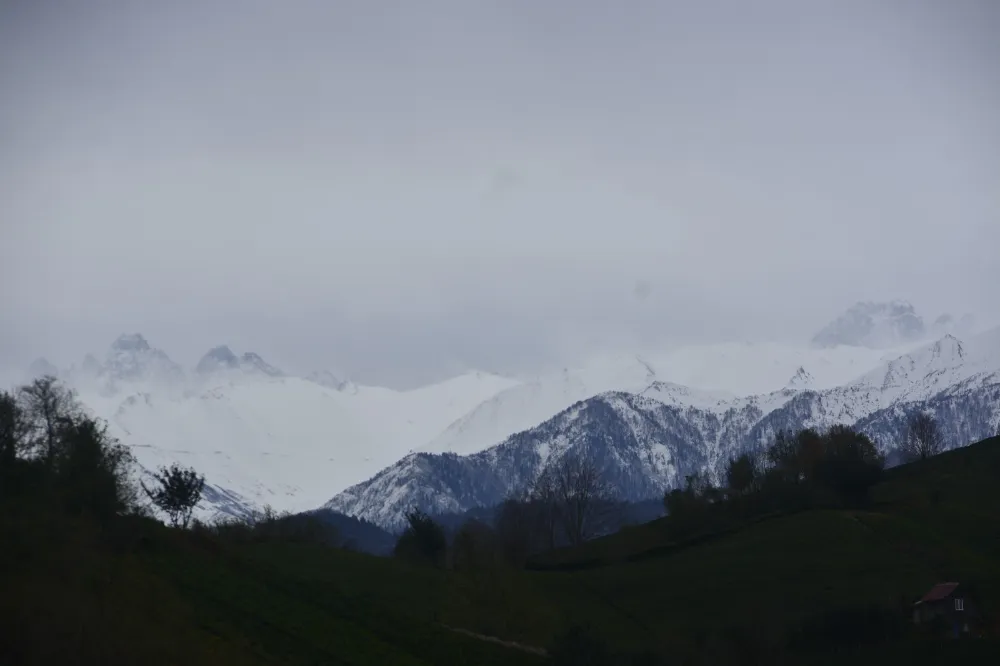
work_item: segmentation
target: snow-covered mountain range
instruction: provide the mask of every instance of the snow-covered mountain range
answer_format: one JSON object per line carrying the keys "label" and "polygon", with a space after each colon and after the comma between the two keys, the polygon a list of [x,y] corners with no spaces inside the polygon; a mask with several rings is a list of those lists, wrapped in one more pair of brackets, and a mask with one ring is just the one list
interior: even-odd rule
{"label": "snow-covered mountain range", "polygon": [[428,441],[481,401],[514,384],[514,380],[485,373],[469,373],[435,385],[404,392],[334,380],[328,372],[313,373],[309,379],[289,376],[252,352],[236,354],[226,346],[215,346],[204,355],[192,372],[187,372],[139,334],[126,334],[113,341],[102,363],[90,354],[83,365],[61,373],[43,359],[32,364],[32,375],[55,374],[76,390],[83,406],[109,423],[110,433],[131,447],[140,465],[149,470],[176,462],[195,468],[207,477],[206,513],[269,504],[284,511],[313,509],[338,490],[363,479],[398,459],[417,444]]}
{"label": "snow-covered mountain range", "polygon": [[790,346],[773,343],[724,343],[701,346],[690,346],[642,357],[610,356],[596,359],[584,367],[544,376],[512,386],[480,404],[419,450],[425,452],[475,453],[504,440],[508,435],[536,426],[574,403],[607,391],[639,392],[658,381],[731,395],[759,394],[790,387],[802,389],[825,389],[845,383],[897,356],[899,352],[845,346],[829,349]]}
{"label": "snow-covered mountain range", "polygon": [[[907,418],[915,410],[933,411],[940,422],[948,447],[960,446],[995,434],[1000,428],[1000,328],[962,342],[950,335],[891,360],[841,386],[819,390],[788,387],[765,393],[739,397],[655,380],[640,391],[614,390],[579,401],[537,426],[518,432],[492,447],[466,455],[414,452],[367,481],[334,496],[324,507],[372,521],[387,528],[399,528],[404,512],[415,506],[431,513],[457,512],[498,503],[509,494],[528,487],[546,467],[570,451],[592,460],[623,498],[635,501],[659,496],[694,471],[705,471],[717,477],[726,461],[741,450],[765,446],[779,430],[824,429],[837,424],[854,425],[872,436],[882,449],[890,453],[899,441]],[[804,369],[792,378],[797,380],[808,374]],[[495,411],[481,416],[488,424]]]}
{"label": "snow-covered mountain range", "polygon": [[[889,349],[858,345],[838,346],[728,343],[596,358],[578,367],[523,380],[475,371],[409,392],[359,384],[321,369],[299,378],[272,366],[257,354],[215,345],[188,371],[137,333],[115,339],[102,360],[90,354],[77,366],[61,371],[43,358],[32,364],[29,375],[56,374],[76,390],[84,406],[108,422],[112,433],[130,447],[147,470],[175,462],[197,468],[208,479],[203,515],[267,504],[282,510],[311,509],[323,505],[392,527],[411,504],[449,512],[496,500],[510,489],[526,483],[550,460],[573,446],[591,450],[632,498],[655,495],[693,469],[713,470],[734,451],[767,437],[777,427],[862,422],[889,432],[902,412],[916,404],[934,404],[966,425],[952,435],[952,443],[972,441],[969,435],[994,426],[995,409],[975,423],[967,413],[973,401],[988,399],[989,370],[996,370],[1000,339],[943,337],[930,344],[903,344]],[[950,320],[936,322],[933,331],[957,328]]]}

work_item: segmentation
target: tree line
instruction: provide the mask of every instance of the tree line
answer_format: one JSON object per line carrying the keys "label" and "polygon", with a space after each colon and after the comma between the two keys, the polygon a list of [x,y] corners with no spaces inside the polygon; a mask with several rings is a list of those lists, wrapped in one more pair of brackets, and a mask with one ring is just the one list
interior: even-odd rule
{"label": "tree line", "polygon": [[204,487],[204,478],[195,471],[175,464],[151,473],[149,486],[141,477],[140,470],[130,450],[109,434],[107,424],[87,414],[72,391],[52,376],[44,376],[12,391],[0,391],[0,499],[29,501],[72,514],[85,514],[104,522],[121,515],[148,515],[158,509],[174,527],[188,527]]}
{"label": "tree line", "polygon": [[443,527],[422,511],[415,509],[406,514],[407,525],[396,544],[394,555],[415,562],[459,569],[476,569],[502,565],[522,567],[532,555],[563,546],[575,546],[618,527],[624,507],[614,488],[604,480],[595,464],[581,456],[569,453],[547,466],[528,489],[510,494],[495,510],[491,523],[474,519],[466,520],[449,539]]}
{"label": "tree line", "polygon": [[835,426],[824,434],[809,428],[796,433],[778,432],[769,447],[746,451],[730,459],[721,475],[721,483],[716,485],[708,474],[698,473],[686,477],[684,486],[667,492],[664,498],[668,527],[677,536],[713,529],[731,521],[773,511],[785,511],[823,506],[860,507],[868,502],[870,488],[880,480],[886,460],[868,437],[845,426]]}
{"label": "tree line", "polygon": [[[707,532],[764,514],[822,507],[859,508],[871,503],[870,490],[882,477],[887,459],[868,436],[847,426],[835,426],[824,432],[813,429],[776,433],[768,446],[745,451],[728,460],[717,476],[702,471],[685,477],[684,485],[664,493],[665,526],[678,539],[699,532]],[[528,489],[509,495],[496,509],[491,522],[469,518],[451,535],[429,515],[416,509],[406,514],[407,525],[394,550],[395,556],[428,565],[461,569],[487,568],[500,565],[523,567],[532,556],[564,546],[574,546],[618,528],[625,509],[612,486],[604,481],[595,464],[578,455],[569,454],[547,467]],[[910,416],[898,448],[906,462],[925,459],[944,450],[943,437],[934,418],[920,411]]]}
{"label": "tree line", "polygon": [[[709,474],[697,473],[686,477],[684,486],[668,491],[664,497],[668,526],[678,536],[713,529],[733,521],[771,512],[780,512],[814,508],[863,508],[871,502],[870,490],[883,476],[886,458],[868,436],[847,426],[837,425],[824,432],[809,428],[794,433],[783,431],[777,432],[769,446],[742,452],[729,460],[721,474],[720,484],[714,484]],[[909,416],[903,436],[897,446],[905,462],[923,460],[941,452],[944,447],[942,435],[935,419],[922,411]]]}
{"label": "tree line", "polygon": [[175,464],[144,472],[128,448],[109,434],[108,424],[87,414],[74,392],[52,376],[44,376],[12,391],[0,391],[0,503],[18,503],[17,509],[32,507],[45,511],[93,518],[106,525],[119,516],[160,517],[173,528],[194,530],[196,536],[231,542],[272,540],[313,542],[345,548],[335,527],[316,515],[279,512],[268,506],[218,518],[208,523],[193,518],[202,496],[206,479],[194,469]]}
{"label": "tree line", "polygon": [[[310,517],[279,514],[269,508],[222,520],[211,526],[191,521],[206,481],[197,471],[174,464],[149,473],[145,482],[129,449],[109,435],[106,424],[87,415],[70,389],[48,375],[12,391],[0,391],[0,498],[29,495],[72,512],[86,512],[103,519],[116,515],[161,513],[170,525],[180,528],[195,527],[235,538],[297,538],[337,543],[329,527]],[[880,478],[886,461],[870,438],[842,425],[823,433],[808,428],[797,433],[778,432],[769,447],[743,452],[726,463],[719,485],[705,472],[687,476],[683,486],[666,492],[664,502],[670,528],[679,534],[709,527],[721,517],[818,506],[862,506],[869,501],[868,491]],[[530,487],[507,497],[496,510],[491,524],[470,519],[450,538],[428,515],[416,510],[407,514],[407,526],[396,545],[396,556],[439,566],[477,567],[500,562],[520,567],[536,554],[563,546],[575,546],[620,526],[624,504],[593,462],[571,452],[546,467]],[[932,416],[919,412],[910,417],[900,448],[906,460],[924,459],[943,450],[943,438]]]}

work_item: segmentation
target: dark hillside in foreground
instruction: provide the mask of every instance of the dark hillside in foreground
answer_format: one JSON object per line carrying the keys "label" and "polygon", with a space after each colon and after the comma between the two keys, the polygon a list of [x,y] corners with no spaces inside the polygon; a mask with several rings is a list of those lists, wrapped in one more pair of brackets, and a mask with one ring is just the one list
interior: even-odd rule
{"label": "dark hillside in foreground", "polygon": [[910,624],[913,602],[939,581],[960,581],[974,592],[995,638],[1000,607],[1000,438],[889,471],[871,490],[864,508],[797,509],[702,523],[679,533],[671,516],[572,548],[533,557],[528,571],[492,563],[455,570],[368,555],[276,533],[170,529],[144,517],[87,512],[75,498],[98,498],[87,485],[59,487],[43,461],[4,460],[0,510],[0,664],[484,664],[583,663],[579,650],[594,664],[790,664],[979,663],[1000,655],[990,639],[951,640],[915,635]]}
{"label": "dark hillside in foreground", "polygon": [[396,540],[396,536],[369,522],[327,509],[322,509],[305,514],[318,518],[333,528],[340,542],[347,548],[374,555],[385,556],[390,555]]}
{"label": "dark hillside in foreground", "polygon": [[[5,511],[0,526],[5,537],[0,572],[0,663],[9,664],[340,664],[532,664],[538,657],[452,632],[418,609],[425,596],[441,582],[433,577],[425,583],[396,562],[358,553],[304,544],[221,544],[210,538],[176,532],[146,519],[128,520],[109,531],[84,519],[65,519],[22,507],[18,516]],[[414,606],[381,603],[387,596]],[[302,561],[320,563],[318,567],[299,569]]]}
{"label": "dark hillside in foreground", "polygon": [[[895,522],[921,522],[927,530],[926,536],[954,534],[958,541],[976,545],[986,556],[1000,559],[1000,495],[996,487],[1000,482],[1000,436],[935,456],[931,459],[894,467],[886,471],[884,480],[872,489],[873,505],[865,512],[849,512],[841,514],[854,518]],[[759,524],[781,519],[792,520],[787,513],[771,512],[718,532],[706,530],[681,539],[672,539],[665,518],[625,528],[615,534],[596,539],[575,549],[562,549],[545,554],[534,561],[531,568],[540,570],[558,568],[581,569],[649,558],[686,549],[748,530],[763,529]]]}
{"label": "dark hillside in foreground", "polygon": [[[607,520],[603,527],[609,530],[617,531],[624,528],[637,526],[654,520],[664,515],[665,511],[662,499],[631,502],[624,502],[616,504],[617,509],[613,514],[613,520]],[[459,513],[430,514],[432,518],[449,532],[455,532],[465,523],[471,520],[478,521],[491,526],[495,524],[496,516],[499,506],[479,507]]]}

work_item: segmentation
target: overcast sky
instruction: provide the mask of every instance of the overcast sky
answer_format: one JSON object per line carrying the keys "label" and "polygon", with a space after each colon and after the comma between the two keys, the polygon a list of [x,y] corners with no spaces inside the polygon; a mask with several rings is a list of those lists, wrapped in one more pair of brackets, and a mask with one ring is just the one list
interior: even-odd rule
{"label": "overcast sky", "polygon": [[514,372],[579,358],[595,350],[638,348],[694,340],[803,338],[858,299],[908,298],[931,320],[943,311],[1000,314],[1000,3],[993,0],[804,0],[612,2],[591,0],[311,1],[2,1],[0,13],[0,364],[23,366],[39,354],[66,365],[91,350],[101,353],[121,331],[139,331],[185,365],[222,341],[300,371],[327,366],[372,382],[407,385],[474,367]]}

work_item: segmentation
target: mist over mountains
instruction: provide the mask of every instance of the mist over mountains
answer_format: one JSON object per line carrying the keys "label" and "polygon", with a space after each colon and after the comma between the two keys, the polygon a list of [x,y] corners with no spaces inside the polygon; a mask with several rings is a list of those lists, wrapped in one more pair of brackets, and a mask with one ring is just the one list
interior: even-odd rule
{"label": "mist over mountains", "polygon": [[889,451],[904,416],[915,409],[932,409],[947,420],[948,446],[959,446],[996,427],[995,389],[1000,343],[995,332],[956,337],[974,326],[972,318],[940,317],[929,327],[907,302],[859,303],[818,332],[810,344],[732,343],[692,346],[637,355],[612,354],[594,357],[585,365],[520,380],[476,371],[406,392],[359,384],[322,368],[300,377],[284,372],[255,353],[215,344],[188,370],[138,333],[122,334],[100,359],[92,353],[65,371],[40,358],[28,367],[28,377],[54,373],[75,389],[86,407],[109,423],[112,433],[132,448],[142,466],[148,469],[178,461],[205,473],[209,487],[201,512],[206,515],[268,505],[287,510],[332,509],[394,529],[406,509],[416,505],[433,512],[460,512],[497,501],[529,484],[545,467],[570,451],[585,452],[628,500],[644,500],[662,493],[693,471],[716,473],[728,457],[747,447],[760,446],[779,429],[847,424],[865,428]]}
{"label": "mist over mountains", "polygon": [[859,346],[881,349],[895,348],[925,339],[928,335],[939,336],[950,333],[961,336],[973,333],[976,319],[970,314],[965,314],[958,320],[946,313],[936,318],[929,326],[908,301],[896,300],[887,303],[859,302],[818,332],[812,339],[812,344],[822,347],[835,347],[839,345]]}

